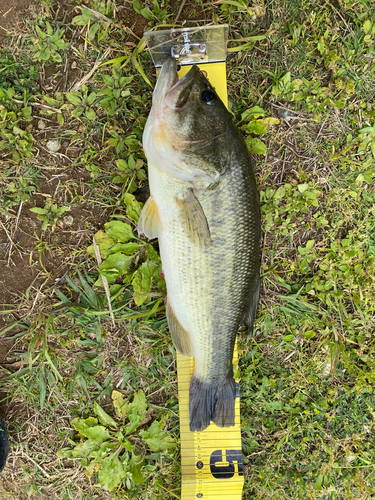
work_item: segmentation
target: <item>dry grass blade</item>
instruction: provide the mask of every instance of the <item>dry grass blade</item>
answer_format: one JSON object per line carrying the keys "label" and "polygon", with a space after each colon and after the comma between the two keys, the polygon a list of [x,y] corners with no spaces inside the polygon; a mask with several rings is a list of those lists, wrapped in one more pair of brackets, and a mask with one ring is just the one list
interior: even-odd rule
{"label": "dry grass blade", "polygon": [[83,7],[79,6],[78,7],[78,8],[90,11],[97,19],[101,19],[110,24],[114,23],[115,22],[103,14],[90,8],[86,6]]}
{"label": "dry grass blade", "polygon": [[[115,321],[111,302],[109,286],[107,278],[103,275],[99,275],[101,276],[106,295],[110,312],[110,314],[113,326],[115,326]],[[100,254],[100,251],[94,236],[93,239],[93,246],[95,253],[98,265],[98,267],[101,265],[102,261]]]}
{"label": "dry grass blade", "polygon": [[71,89],[71,91],[79,91],[82,87],[82,86],[87,84],[91,78],[92,76],[102,63],[109,55],[112,49],[108,48],[104,53],[95,63],[93,67],[79,82],[75,83]]}
{"label": "dry grass blade", "polygon": [[[36,107],[48,110],[61,114],[62,112],[61,110],[53,107],[38,103],[32,102],[28,102],[27,105],[34,107]],[[14,98],[12,98],[11,101],[14,102],[18,104],[24,104],[24,101],[19,100]]]}

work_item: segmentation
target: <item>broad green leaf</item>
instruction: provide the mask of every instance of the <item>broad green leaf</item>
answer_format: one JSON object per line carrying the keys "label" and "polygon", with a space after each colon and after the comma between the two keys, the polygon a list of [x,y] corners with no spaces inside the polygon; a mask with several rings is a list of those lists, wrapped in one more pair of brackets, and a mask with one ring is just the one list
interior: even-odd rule
{"label": "broad green leaf", "polygon": [[31,208],[29,209],[31,212],[43,215],[46,215],[46,209],[44,208],[34,207],[36,208]]}
{"label": "broad green leaf", "polygon": [[121,183],[126,183],[129,177],[127,174],[121,174],[123,175],[113,177],[112,182],[121,184]]}
{"label": "broad green leaf", "polygon": [[123,200],[126,207],[126,213],[129,219],[138,224],[138,220],[142,209],[142,205],[137,201],[133,195],[129,193],[125,193]]}
{"label": "broad green leaf", "polygon": [[141,13],[142,7],[141,3],[137,0],[133,0],[133,7],[136,13],[137,12],[139,14]]}
{"label": "broad green leaf", "polygon": [[91,11],[87,9],[83,8],[82,9],[82,17],[87,21],[91,20],[92,21],[96,20],[95,14]]}
{"label": "broad green leaf", "polygon": [[128,242],[130,243],[118,243],[113,246],[111,250],[111,253],[121,252],[127,255],[132,255],[142,247],[138,244],[133,242]]}
{"label": "broad green leaf", "polygon": [[76,25],[83,26],[87,25],[87,19],[86,21],[82,15],[77,15],[79,16],[75,16],[72,20],[72,24]]}
{"label": "broad green leaf", "polygon": [[280,123],[278,119],[273,117],[269,117],[261,119],[255,120],[250,121],[247,125],[243,127],[248,133],[263,134],[267,132],[269,127],[273,125],[276,125]]}
{"label": "broad green leaf", "polygon": [[309,185],[307,184],[301,184],[297,186],[299,192],[301,192],[303,194],[309,187]]}
{"label": "broad green leaf", "polygon": [[277,125],[280,123],[279,119],[272,117],[267,117],[256,121],[259,123],[263,125],[266,131],[267,132],[270,126]]}
{"label": "broad green leaf", "polygon": [[95,111],[91,108],[86,108],[85,110],[85,114],[88,119],[92,121],[95,120],[96,116],[96,115]]}
{"label": "broad green leaf", "polygon": [[321,491],[322,489],[322,485],[324,477],[323,475],[318,475],[317,479],[316,480],[314,485],[314,489]]}
{"label": "broad green leaf", "polygon": [[144,478],[142,474],[141,470],[144,464],[143,460],[137,461],[140,459],[133,452],[132,455],[130,462],[129,460],[129,469],[132,475],[132,479],[136,485],[144,482]]}
{"label": "broad green leaf", "polygon": [[307,339],[312,339],[316,334],[316,333],[310,330],[304,333],[304,337]]}
{"label": "broad green leaf", "polygon": [[88,97],[87,100],[89,105],[92,105],[96,98],[97,94],[95,92],[91,92]]}
{"label": "broad green leaf", "polygon": [[147,404],[145,395],[143,391],[140,390],[135,393],[134,397],[133,402],[128,404],[127,413],[128,411],[129,424],[125,427],[126,433],[127,435],[135,431],[139,424],[144,418],[146,414]]}
{"label": "broad green leaf", "polygon": [[126,417],[127,413],[127,408],[128,404],[124,399],[121,393],[115,390],[112,393],[111,397],[113,401],[113,406],[114,406],[116,410],[117,416],[123,419]]}
{"label": "broad green leaf", "polygon": [[39,28],[40,27],[36,25],[35,28],[39,36],[42,40],[46,39],[47,37],[46,33],[45,33]]}
{"label": "broad green leaf", "polygon": [[309,262],[305,259],[301,259],[300,263],[299,264],[300,269],[303,273],[307,273],[309,270]]}
{"label": "broad green leaf", "polygon": [[135,274],[133,278],[132,283],[134,289],[134,293],[133,297],[135,302],[138,306],[145,302],[147,298],[145,294],[151,292],[152,280],[156,273],[160,274],[159,266],[160,265],[152,261],[149,261],[142,264]]}
{"label": "broad green leaf", "polygon": [[118,425],[111,416],[107,414],[100,406],[96,401],[94,404],[94,412],[97,416],[101,424],[106,426],[117,427]]}
{"label": "broad green leaf", "polygon": [[365,33],[368,34],[370,32],[371,28],[371,22],[370,20],[366,20],[364,23],[362,28]]}
{"label": "broad green leaf", "polygon": [[89,427],[84,431],[84,435],[90,439],[91,439],[99,443],[101,443],[109,439],[110,435],[109,430],[102,426],[95,426],[93,427]]}
{"label": "broad green leaf", "polygon": [[126,255],[119,252],[114,254],[109,255],[102,263],[99,268],[99,273],[106,275],[109,273],[117,273],[119,275],[125,274],[129,268],[133,260],[131,256]]}
{"label": "broad green leaf", "polygon": [[118,444],[116,442],[104,441],[100,446],[98,449],[94,450],[90,453],[90,457],[95,458],[101,458],[108,454],[108,451],[110,451],[116,448],[118,448]]}
{"label": "broad green leaf", "polygon": [[61,102],[47,95],[43,95],[43,99],[51,106],[56,107],[60,107]]}
{"label": "broad green leaf", "polygon": [[81,103],[81,99],[80,95],[76,92],[68,92],[66,95],[66,97],[69,101],[70,102],[75,105],[80,105]]}
{"label": "broad green leaf", "polygon": [[149,258],[154,261],[159,262],[161,261],[160,258],[159,254],[157,252],[150,243],[147,245],[147,249],[146,251]]}
{"label": "broad green leaf", "polygon": [[102,462],[101,468],[98,475],[100,483],[105,491],[113,491],[121,482],[126,476],[126,471],[123,465],[119,459],[116,454],[112,454],[105,458]]}
{"label": "broad green leaf", "polygon": [[255,154],[266,154],[267,149],[266,146],[260,139],[248,137],[245,139],[249,152]]}
{"label": "broad green leaf", "polygon": [[289,72],[287,72],[284,76],[281,81],[282,81],[284,85],[286,85],[291,82],[291,73]]}
{"label": "broad green leaf", "polygon": [[100,26],[99,24],[95,23],[90,28],[89,32],[88,37],[90,41],[94,40],[96,33],[98,30]]}
{"label": "broad green leaf", "polygon": [[131,239],[135,238],[130,225],[119,221],[112,221],[105,224],[105,230],[108,235],[124,243]]}
{"label": "broad green leaf", "polygon": [[60,458],[72,458],[72,449],[67,447],[66,447],[57,451],[56,455]]}
{"label": "broad green leaf", "polygon": [[116,435],[117,438],[121,445],[128,451],[133,451],[136,447],[136,445],[131,443],[130,442],[128,439],[127,440],[121,430]]}
{"label": "broad green leaf", "polygon": [[241,114],[241,120],[247,121],[250,120],[256,119],[265,115],[265,111],[261,108],[258,105],[247,110]]}
{"label": "broad green leaf", "polygon": [[153,0],[152,4],[153,6],[153,11],[155,14],[159,14],[160,10],[160,8],[159,4],[157,0]]}
{"label": "broad green leaf", "polygon": [[117,168],[122,171],[128,171],[129,169],[128,165],[126,161],[122,159],[120,159],[116,161]]}
{"label": "broad green leaf", "polygon": [[375,127],[366,127],[359,130],[360,135],[361,134],[367,134],[371,133],[369,134],[375,133]]}
{"label": "broad green leaf", "polygon": [[288,335],[287,335],[282,338],[282,340],[286,342],[290,342],[293,341],[294,337],[294,335],[292,334]]}
{"label": "broad green leaf", "polygon": [[222,0],[224,1],[220,2],[221,4],[230,5],[234,6],[240,9],[241,10],[246,9],[246,5],[238,1],[234,0]]}
{"label": "broad green leaf", "polygon": [[89,439],[86,439],[78,444],[71,452],[72,457],[86,457],[99,447],[99,445],[97,441]]}
{"label": "broad green leaf", "polygon": [[151,451],[155,452],[170,449],[176,448],[176,443],[174,439],[170,436],[166,436],[163,430],[163,424],[160,422],[154,421],[151,425],[148,430],[140,430],[139,434],[144,440],[147,444]]}
{"label": "broad green leaf", "polygon": [[266,133],[266,127],[262,124],[260,120],[258,121],[252,120],[254,121],[251,121],[247,124],[246,129],[247,133],[249,133],[258,134],[258,135]]}
{"label": "broad green leaf", "polygon": [[306,245],[306,250],[309,251],[312,249],[315,243],[315,240],[309,240]]}
{"label": "broad green leaf", "polygon": [[86,419],[74,419],[71,423],[80,434],[93,440],[100,443],[106,440],[110,437],[108,430],[104,427],[97,425],[98,421],[96,418],[90,417]]}
{"label": "broad green leaf", "polygon": [[[111,253],[111,248],[115,245],[115,241],[107,234],[104,231],[100,230],[95,235],[95,240],[99,248],[100,254],[103,260],[104,259]],[[86,251],[95,258],[95,252],[92,244],[87,249]]]}
{"label": "broad green leaf", "polygon": [[148,8],[142,8],[140,14],[148,20],[151,21],[153,19],[153,15],[152,14]]}
{"label": "broad green leaf", "polygon": [[276,191],[274,195],[274,199],[276,199],[276,200],[284,198],[285,196],[286,191],[284,186],[280,186]]}
{"label": "broad green leaf", "polygon": [[[123,138],[124,143],[131,149],[137,151],[139,150],[139,146],[137,137],[134,135],[130,135]],[[130,162],[129,165],[130,167]]]}

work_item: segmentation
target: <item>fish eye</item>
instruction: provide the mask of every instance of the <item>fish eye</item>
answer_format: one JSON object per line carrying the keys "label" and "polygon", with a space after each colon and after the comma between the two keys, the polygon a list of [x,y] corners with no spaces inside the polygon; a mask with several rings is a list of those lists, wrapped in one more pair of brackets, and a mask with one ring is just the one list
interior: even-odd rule
{"label": "fish eye", "polygon": [[201,96],[203,101],[208,104],[211,105],[215,103],[216,97],[215,93],[209,90],[204,90],[206,91],[202,92],[202,96]]}

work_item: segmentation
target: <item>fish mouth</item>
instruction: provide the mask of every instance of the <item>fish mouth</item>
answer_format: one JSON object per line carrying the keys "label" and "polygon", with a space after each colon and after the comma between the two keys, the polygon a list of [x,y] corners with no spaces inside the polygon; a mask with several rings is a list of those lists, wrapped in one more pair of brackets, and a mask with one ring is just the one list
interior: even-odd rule
{"label": "fish mouth", "polygon": [[177,63],[175,59],[169,56],[163,63],[157,83],[154,93],[154,104],[161,106],[166,105],[170,108],[175,110],[184,108],[188,101],[192,93],[192,83],[200,73],[200,69],[195,65],[193,65],[185,76],[179,80],[177,73]]}
{"label": "fish mouth", "polygon": [[166,94],[164,99],[165,103],[169,108],[177,110],[178,109],[183,109],[193,96],[193,83],[201,72],[197,65],[193,65],[185,76],[176,82],[174,84]]}
{"label": "fish mouth", "polygon": [[177,63],[175,59],[169,56],[164,62],[161,69],[153,95],[153,105],[157,104],[162,105],[164,97],[169,90],[178,82],[177,67]]}

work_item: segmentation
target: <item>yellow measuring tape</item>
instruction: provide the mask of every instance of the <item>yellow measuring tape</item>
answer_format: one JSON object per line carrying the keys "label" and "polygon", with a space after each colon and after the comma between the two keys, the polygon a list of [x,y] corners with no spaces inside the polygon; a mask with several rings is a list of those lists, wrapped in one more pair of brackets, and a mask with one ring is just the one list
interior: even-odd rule
{"label": "yellow measuring tape", "polygon": [[[194,359],[177,354],[178,385],[179,399],[182,485],[181,500],[241,500],[244,480],[240,426],[240,403],[238,389],[235,404],[235,427],[221,428],[212,423],[208,428],[201,432],[191,432],[189,428],[189,394],[190,382],[194,367]],[[201,70],[206,72],[210,82],[225,105],[227,104],[226,67],[225,62],[199,64]],[[186,74],[191,66],[183,66],[178,74],[180,78]],[[234,352],[234,363],[238,363],[237,345]]]}

